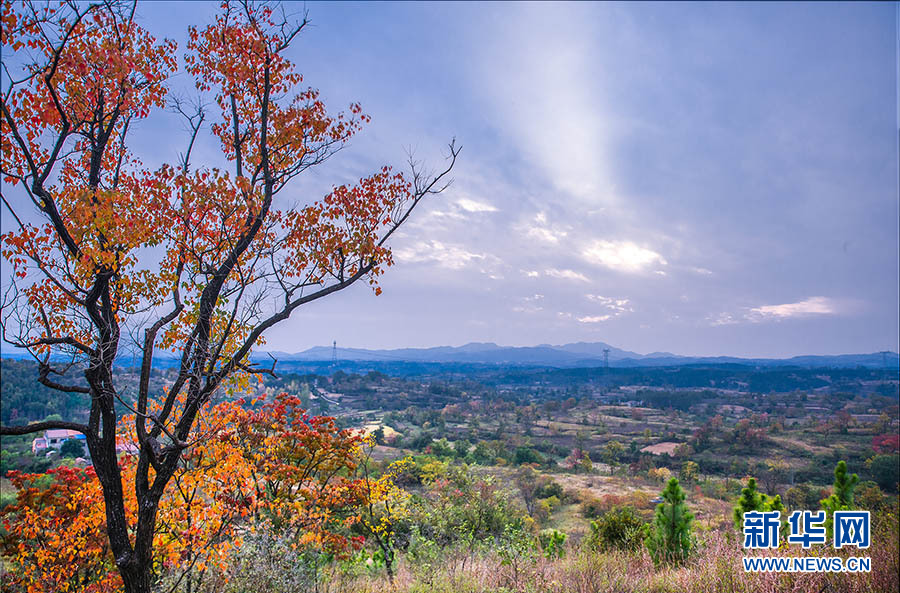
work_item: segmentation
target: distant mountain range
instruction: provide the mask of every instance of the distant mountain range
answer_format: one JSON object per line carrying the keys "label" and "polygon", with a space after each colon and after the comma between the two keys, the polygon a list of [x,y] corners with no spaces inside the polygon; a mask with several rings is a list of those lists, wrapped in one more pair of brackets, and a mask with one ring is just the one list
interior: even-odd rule
{"label": "distant mountain range", "polygon": [[[458,347],[409,348],[385,350],[377,350],[337,347],[337,360],[357,362],[393,362],[563,367],[561,368],[596,367],[605,365],[604,352],[608,348],[609,365],[613,367],[638,367],[675,366],[697,364],[738,364],[758,366],[781,366],[849,368],[861,367],[900,369],[900,355],[894,352],[883,353],[832,355],[808,355],[782,359],[769,358],[709,357],[682,356],[667,352],[638,353],[620,349],[603,342],[580,342],[561,345],[542,344],[530,347],[510,347],[489,343],[474,342]],[[332,347],[317,346],[298,353],[276,351],[255,353],[251,358],[266,365],[273,357],[282,363],[330,362],[333,355]],[[171,352],[157,352],[153,361],[161,366],[171,366],[177,362]],[[119,352],[119,363],[128,366],[139,364],[139,358],[135,352]],[[28,358],[27,352],[2,350],[2,358]]]}
{"label": "distant mountain range", "polygon": [[[531,347],[508,347],[490,343],[471,343],[457,347],[410,348],[386,350],[375,350],[337,347],[336,358],[345,361],[390,361],[452,363],[469,363],[566,367],[589,367],[605,365],[604,351],[608,349],[609,366],[620,367],[655,366],[670,366],[690,364],[743,364],[765,366],[838,367],[900,367],[900,355],[893,352],[883,355],[879,353],[812,356],[798,356],[786,359],[758,358],[681,356],[667,352],[644,354],[623,350],[602,342],[579,342],[562,345],[541,344]],[[298,353],[272,352],[255,354],[258,359],[269,359],[270,355],[283,362],[296,361],[330,361],[334,350],[330,347],[317,346]]]}

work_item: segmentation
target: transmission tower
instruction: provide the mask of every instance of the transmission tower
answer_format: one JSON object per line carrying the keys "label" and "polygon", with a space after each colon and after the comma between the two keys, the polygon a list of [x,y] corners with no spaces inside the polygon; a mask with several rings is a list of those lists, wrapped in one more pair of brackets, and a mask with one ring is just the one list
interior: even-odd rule
{"label": "transmission tower", "polygon": [[336,339],[333,343],[332,357],[332,361],[331,361],[333,366],[336,365],[337,360],[337,356]]}
{"label": "transmission tower", "polygon": [[603,349],[604,359],[604,366],[606,374],[608,374],[609,370],[609,354],[610,350],[609,348],[605,348]]}

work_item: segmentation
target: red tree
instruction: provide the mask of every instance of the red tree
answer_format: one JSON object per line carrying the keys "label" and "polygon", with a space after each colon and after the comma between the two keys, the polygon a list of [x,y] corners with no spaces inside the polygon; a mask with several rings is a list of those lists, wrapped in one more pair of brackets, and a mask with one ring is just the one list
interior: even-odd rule
{"label": "red tree", "polygon": [[[307,21],[293,22],[270,4],[225,3],[211,26],[191,30],[186,62],[200,92],[212,97],[217,108],[212,114],[175,104],[185,115],[191,132],[179,163],[148,171],[128,136],[133,123],[166,106],[166,80],[177,67],[174,41],[158,41],[134,20],[134,4],[114,2],[95,4],[2,3],[2,41],[7,72],[2,88],[2,172],[4,180],[29,198],[44,220],[40,225],[28,224],[4,189],[3,200],[19,227],[2,237],[4,256],[13,263],[15,273],[1,311],[5,339],[31,352],[39,362],[41,383],[61,391],[91,394],[88,422],[48,422],[0,429],[0,434],[23,434],[51,428],[70,428],[84,433],[102,490],[110,548],[128,593],[149,593],[155,528],[160,501],[194,439],[198,412],[220,388],[255,373],[274,371],[253,365],[248,356],[269,328],[287,319],[295,309],[365,279],[374,286],[391,259],[387,241],[425,196],[440,191],[459,151],[451,144],[447,168],[435,176],[424,176],[413,166],[410,180],[386,167],[353,185],[339,185],[322,200],[299,208],[279,209],[276,198],[296,176],[328,159],[369,120],[357,103],[346,114],[329,114],[315,90],[297,90],[302,79],[284,55]],[[133,429],[139,446],[134,479],[137,515],[133,532],[128,528],[122,472],[116,458],[117,418],[123,410],[134,413]],[[126,399],[112,366],[129,332],[139,336],[140,376],[135,397]],[[193,165],[191,149],[209,117],[230,171]],[[159,347],[180,353],[177,375],[166,394],[149,389],[154,354]],[[84,385],[66,378],[83,371]],[[59,366],[61,354],[76,364]]]}

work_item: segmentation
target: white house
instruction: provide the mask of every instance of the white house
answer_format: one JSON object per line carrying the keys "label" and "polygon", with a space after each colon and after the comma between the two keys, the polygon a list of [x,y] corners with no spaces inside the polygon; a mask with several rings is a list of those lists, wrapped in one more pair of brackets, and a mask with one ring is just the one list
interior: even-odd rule
{"label": "white house", "polygon": [[62,447],[63,442],[70,439],[78,439],[84,441],[86,436],[77,431],[66,429],[49,429],[44,432],[43,436],[35,438],[32,443],[32,452],[36,453],[40,451],[44,451],[50,448],[58,450]]}

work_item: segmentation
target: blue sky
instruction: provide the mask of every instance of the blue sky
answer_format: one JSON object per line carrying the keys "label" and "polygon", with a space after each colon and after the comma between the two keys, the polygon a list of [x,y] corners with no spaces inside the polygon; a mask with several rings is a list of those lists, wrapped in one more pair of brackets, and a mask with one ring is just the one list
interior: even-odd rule
{"label": "blue sky", "polygon": [[[898,167],[897,6],[893,4],[674,4],[512,4],[314,3],[305,3],[312,23],[292,50],[300,70],[334,110],[358,99],[374,121],[346,150],[285,192],[287,200],[310,201],[387,163],[403,166],[406,147],[437,169],[442,149],[453,136],[464,146],[451,189],[422,206],[393,245],[397,264],[383,277],[381,297],[362,285],[305,307],[268,336],[270,349],[297,351],[334,340],[346,347],[434,346],[487,340],[510,346],[599,340],[636,352],[666,351],[696,355],[779,356],[898,350]],[[152,32],[184,41],[186,25],[205,21],[215,5],[144,3],[138,11]],[[137,130],[161,162],[178,158],[180,125],[164,118]],[[172,80],[173,88],[188,94],[191,82],[183,73]],[[202,144],[195,159],[215,159],[215,144]]]}

